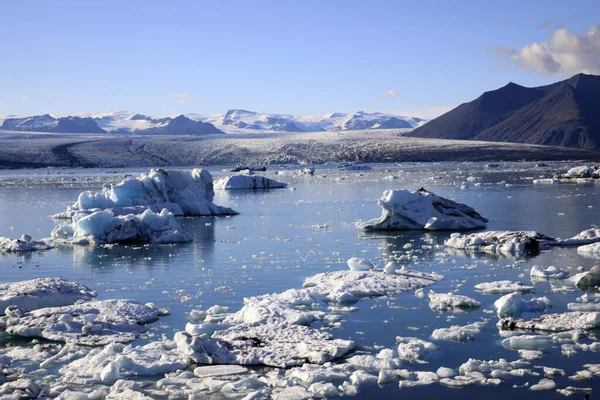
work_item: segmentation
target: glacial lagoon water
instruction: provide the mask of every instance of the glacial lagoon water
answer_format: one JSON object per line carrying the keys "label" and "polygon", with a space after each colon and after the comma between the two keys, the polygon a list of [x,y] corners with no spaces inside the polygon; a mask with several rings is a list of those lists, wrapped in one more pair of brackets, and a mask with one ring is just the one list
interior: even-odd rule
{"label": "glacial lagoon water", "polygon": [[[236,209],[240,216],[179,218],[182,227],[195,235],[193,243],[156,246],[62,247],[36,254],[0,256],[0,275],[3,282],[56,276],[82,283],[98,292],[98,299],[129,298],[170,308],[171,314],[152,324],[150,332],[134,343],[140,344],[184,329],[189,311],[219,304],[238,310],[246,297],[301,287],[304,279],[320,272],[347,269],[346,260],[351,257],[365,257],[381,267],[390,259],[408,268],[443,274],[445,278],[429,288],[439,293],[454,292],[480,300],[482,307],[466,313],[438,313],[431,310],[426,299],[419,299],[411,292],[387,298],[361,300],[356,312],[344,314],[341,328],[329,330],[337,338],[354,340],[360,346],[396,347],[395,336],[413,336],[428,340],[434,329],[489,319],[486,328],[467,343],[435,342],[441,349],[426,357],[427,364],[404,364],[403,368],[435,372],[440,365],[456,369],[470,358],[519,360],[519,352],[503,348],[492,303],[500,296],[483,294],[473,289],[476,283],[503,280],[530,282],[529,271],[533,265],[562,267],[575,273],[578,266],[588,269],[600,261],[580,256],[575,249],[561,247],[519,257],[508,257],[450,252],[442,244],[451,232],[400,231],[384,233],[357,232],[354,222],[380,216],[376,201],[386,189],[425,189],[471,206],[490,220],[489,230],[534,230],[553,237],[567,238],[600,223],[599,184],[533,184],[531,179],[561,173],[578,163],[546,163],[516,162],[489,166],[485,163],[378,164],[368,171],[341,171],[335,168],[318,168],[314,176],[299,176],[289,169],[279,176],[268,170],[264,175],[288,183],[290,188],[265,191],[240,191],[216,192],[214,203]],[[0,236],[17,237],[26,232],[35,238],[47,237],[57,222],[48,217],[72,204],[81,190],[98,190],[103,179],[114,180],[137,171],[40,170],[36,171],[3,171],[0,176]],[[526,387],[512,387],[538,383],[542,375],[504,378],[499,386],[473,386],[456,390],[436,384],[399,390],[397,380],[383,387],[362,386],[356,398],[409,396],[415,398],[486,396],[491,399],[528,398],[535,394]],[[565,369],[568,377],[583,369],[584,364],[600,362],[600,355],[587,350],[566,357],[557,343],[544,356],[531,364]],[[553,293],[549,282],[536,282],[535,297],[548,296],[554,306],[546,312],[563,312],[582,292]],[[577,386],[600,390],[597,379],[580,382],[564,377],[555,378],[556,387]],[[2,337],[0,346],[28,345],[28,341]],[[542,392],[545,398],[564,398],[554,390]],[[47,182],[48,178],[65,178],[63,183]],[[216,178],[221,174],[218,169],[209,168]],[[472,175],[482,180],[467,181]],[[537,314],[524,314],[527,319]]]}

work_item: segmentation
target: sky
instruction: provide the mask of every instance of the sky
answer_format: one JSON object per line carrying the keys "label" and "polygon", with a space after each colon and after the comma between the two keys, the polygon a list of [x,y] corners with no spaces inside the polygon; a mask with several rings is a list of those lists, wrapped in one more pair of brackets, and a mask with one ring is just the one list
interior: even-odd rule
{"label": "sky", "polygon": [[336,111],[391,111],[430,119],[487,91],[499,88],[511,81],[528,87],[552,83],[580,72],[600,74],[600,1],[514,1],[288,0],[60,1],[0,0],[0,114],[38,114],[126,110],[151,115],[174,115],[184,113],[217,114],[235,108],[283,114],[318,114]]}

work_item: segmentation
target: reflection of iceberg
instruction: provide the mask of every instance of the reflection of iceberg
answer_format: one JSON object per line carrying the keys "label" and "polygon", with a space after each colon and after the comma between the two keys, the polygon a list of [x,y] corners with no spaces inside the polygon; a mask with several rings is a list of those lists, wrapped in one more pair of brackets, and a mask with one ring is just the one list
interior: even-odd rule
{"label": "reflection of iceberg", "polygon": [[238,214],[234,210],[213,204],[214,193],[212,175],[206,170],[199,169],[185,170],[171,170],[153,169],[149,173],[140,175],[136,178],[128,178],[116,185],[105,185],[101,192],[84,191],[80,194],[77,201],[63,213],[55,214],[55,218],[70,218],[79,213],[89,214],[98,210],[110,209],[115,215],[138,214],[148,209],[158,212],[165,208],[177,216],[186,215],[229,215]]}
{"label": "reflection of iceberg", "polygon": [[467,230],[485,227],[488,221],[469,206],[446,199],[421,188],[414,193],[406,190],[386,190],[377,203],[383,210],[380,218],[357,224],[358,229],[373,230],[403,230],[414,229],[437,230]]}

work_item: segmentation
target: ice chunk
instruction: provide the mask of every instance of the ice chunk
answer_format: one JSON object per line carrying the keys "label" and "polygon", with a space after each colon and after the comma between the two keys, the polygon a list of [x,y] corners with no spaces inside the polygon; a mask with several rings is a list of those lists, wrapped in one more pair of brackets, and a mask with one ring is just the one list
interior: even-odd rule
{"label": "ice chunk", "polygon": [[520,292],[524,293],[534,291],[534,286],[524,284],[520,282],[514,282],[507,280],[502,281],[488,282],[480,283],[474,286],[475,289],[484,293],[491,294],[503,294],[507,293]]}
{"label": "ice chunk", "polygon": [[38,279],[9,283],[0,283],[0,316],[5,314],[5,311],[8,306],[16,306],[23,312],[31,311],[39,308],[64,306],[72,304],[79,300],[87,301],[96,296],[95,292],[85,286],[75,282],[71,282],[60,278],[36,278]]}
{"label": "ice chunk", "polygon": [[600,259],[600,242],[595,242],[597,243],[594,243],[578,247],[577,249],[577,253],[587,258]]}
{"label": "ice chunk", "polygon": [[77,214],[72,219],[72,223],[58,226],[52,232],[52,237],[61,242],[77,244],[133,243],[168,243],[189,242],[193,240],[192,235],[182,230],[171,212],[164,209],[158,214],[148,209],[142,213],[117,216],[110,210],[99,211],[89,214]]}
{"label": "ice chunk", "polygon": [[600,168],[591,166],[577,166],[579,167],[574,167],[570,169],[564,174],[561,176],[568,178],[600,178]]}
{"label": "ice chunk", "polygon": [[282,188],[287,187],[287,184],[261,176],[255,175],[234,175],[218,180],[213,187],[218,190],[227,190],[250,189],[259,189]]}
{"label": "ice chunk", "polygon": [[371,262],[363,258],[359,258],[353,257],[354,258],[350,258],[347,262],[349,268],[353,271],[367,271],[375,269],[375,265]]}
{"label": "ice chunk", "polygon": [[456,375],[456,371],[453,369],[446,367],[439,367],[436,372],[439,377],[442,378],[450,378],[455,376]]}
{"label": "ice chunk", "polygon": [[189,360],[177,351],[176,343],[167,341],[159,341],[138,347],[126,346],[119,343],[112,343],[102,348],[93,349],[88,355],[65,366],[60,369],[63,381],[82,385],[94,383],[111,383],[118,380],[144,376],[160,375],[189,367]]}
{"label": "ice chunk", "polygon": [[547,336],[539,335],[516,335],[503,340],[502,345],[506,348],[514,350],[535,350],[540,351],[546,349],[551,343]]}
{"label": "ice chunk", "polygon": [[459,233],[453,233],[450,238],[444,242],[446,246],[457,249],[466,250],[476,250],[493,254],[517,254],[547,248],[558,244],[557,240],[534,231],[488,231],[486,232],[463,235]]}
{"label": "ice chunk", "polygon": [[438,350],[438,346],[430,342],[420,339],[412,337],[404,337],[396,336],[396,342],[398,342],[398,354],[400,359],[411,361],[421,360],[424,356]]}
{"label": "ice chunk", "polygon": [[38,337],[58,341],[88,345],[103,345],[113,342],[128,342],[133,340],[147,329],[142,325],[157,320],[159,308],[152,304],[143,304],[129,300],[103,300],[86,302],[67,306],[43,308],[26,313],[20,318],[0,317],[0,326],[4,326],[7,333],[25,337]]}
{"label": "ice chunk", "polygon": [[86,191],[81,193],[77,201],[63,213],[54,216],[58,218],[70,218],[79,213],[89,214],[100,210],[111,209],[115,215],[138,214],[149,208],[155,212],[159,212],[165,208],[176,215],[233,215],[238,213],[231,209],[213,204],[214,193],[212,175],[206,170],[199,169],[185,170],[174,170],[152,169],[149,173],[143,174],[135,178],[129,178],[116,185],[105,186],[101,192]]}
{"label": "ice chunk", "polygon": [[589,271],[577,274],[570,278],[570,281],[574,283],[579,289],[584,290],[589,290],[595,287],[600,286],[600,266],[593,266]]}
{"label": "ice chunk", "polygon": [[562,245],[577,245],[577,246],[590,244],[593,243],[600,242],[600,228],[593,228],[581,232],[575,236],[571,238],[565,240],[561,240],[560,243]]}
{"label": "ice chunk", "polygon": [[441,312],[454,310],[459,311],[470,310],[480,306],[480,302],[472,298],[466,296],[449,293],[445,294],[440,294],[430,291],[429,294],[429,306],[432,310]]}
{"label": "ice chunk", "polygon": [[559,332],[575,330],[584,330],[600,328],[600,312],[589,312],[573,311],[564,313],[546,314],[528,321],[507,319],[502,319],[498,322],[497,326],[503,329],[520,329],[532,331],[540,331]]}
{"label": "ice chunk", "polygon": [[39,384],[28,378],[20,378],[13,381],[6,382],[0,385],[0,398],[5,399],[36,399],[41,394],[43,387]]}
{"label": "ice chunk", "polygon": [[513,317],[518,316],[525,312],[542,312],[552,305],[550,301],[547,297],[536,298],[529,300],[523,300],[522,296],[519,292],[515,292],[503,296],[493,303],[497,310],[497,315],[501,318],[511,316]]}
{"label": "ice chunk", "polygon": [[479,214],[472,208],[466,205],[452,201],[436,195],[423,189],[419,189],[415,192],[410,192],[406,190],[386,190],[376,204],[383,209],[381,218],[357,224],[358,229],[373,230],[399,230],[414,229],[437,230],[465,230],[485,227],[488,221]]}
{"label": "ice chunk", "polygon": [[555,388],[556,386],[555,382],[551,379],[543,378],[538,383],[531,386],[530,390],[534,391],[547,390],[551,390]]}
{"label": "ice chunk", "polygon": [[342,294],[349,294],[357,298],[368,297],[372,297],[397,294],[414,290],[431,285],[443,278],[443,276],[433,273],[429,273],[407,270],[398,270],[396,274],[387,274],[382,271],[336,271],[321,273],[306,279],[304,285],[310,292],[325,296],[329,299],[333,299],[337,298]]}
{"label": "ice chunk", "polygon": [[558,268],[554,266],[550,266],[546,268],[536,265],[534,265],[530,271],[530,276],[532,280],[555,279],[564,279],[569,276],[569,272],[563,269]]}
{"label": "ice chunk", "polygon": [[449,328],[441,328],[434,330],[431,336],[433,340],[442,340],[458,342],[464,342],[474,340],[475,335],[479,333],[485,328],[486,322],[477,322],[463,326],[454,325]]}
{"label": "ice chunk", "polygon": [[37,251],[44,251],[53,248],[52,244],[45,241],[35,241],[28,235],[24,234],[18,239],[12,239],[8,237],[0,237],[0,253],[6,252],[7,253],[19,253]]}
{"label": "ice chunk", "polygon": [[351,373],[341,365],[322,365],[304,364],[300,367],[296,367],[290,370],[288,374],[289,378],[297,379],[309,385],[319,382],[332,382],[346,379],[349,375]]}

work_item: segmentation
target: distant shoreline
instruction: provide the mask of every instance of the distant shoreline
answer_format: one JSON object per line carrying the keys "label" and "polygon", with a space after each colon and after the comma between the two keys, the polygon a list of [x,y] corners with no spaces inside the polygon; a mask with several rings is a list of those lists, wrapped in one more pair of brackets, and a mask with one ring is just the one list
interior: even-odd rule
{"label": "distant shoreline", "polygon": [[217,135],[183,136],[176,135],[162,136],[145,136],[102,134],[64,134],[0,132],[0,169],[13,169],[59,167],[108,168],[153,167],[201,165],[205,166],[218,165],[322,164],[329,162],[354,162],[369,163],[454,161],[579,160],[600,161],[600,153],[572,148],[509,143],[413,138],[403,137],[400,130],[369,130],[365,131],[351,131],[300,133],[248,133]]}

